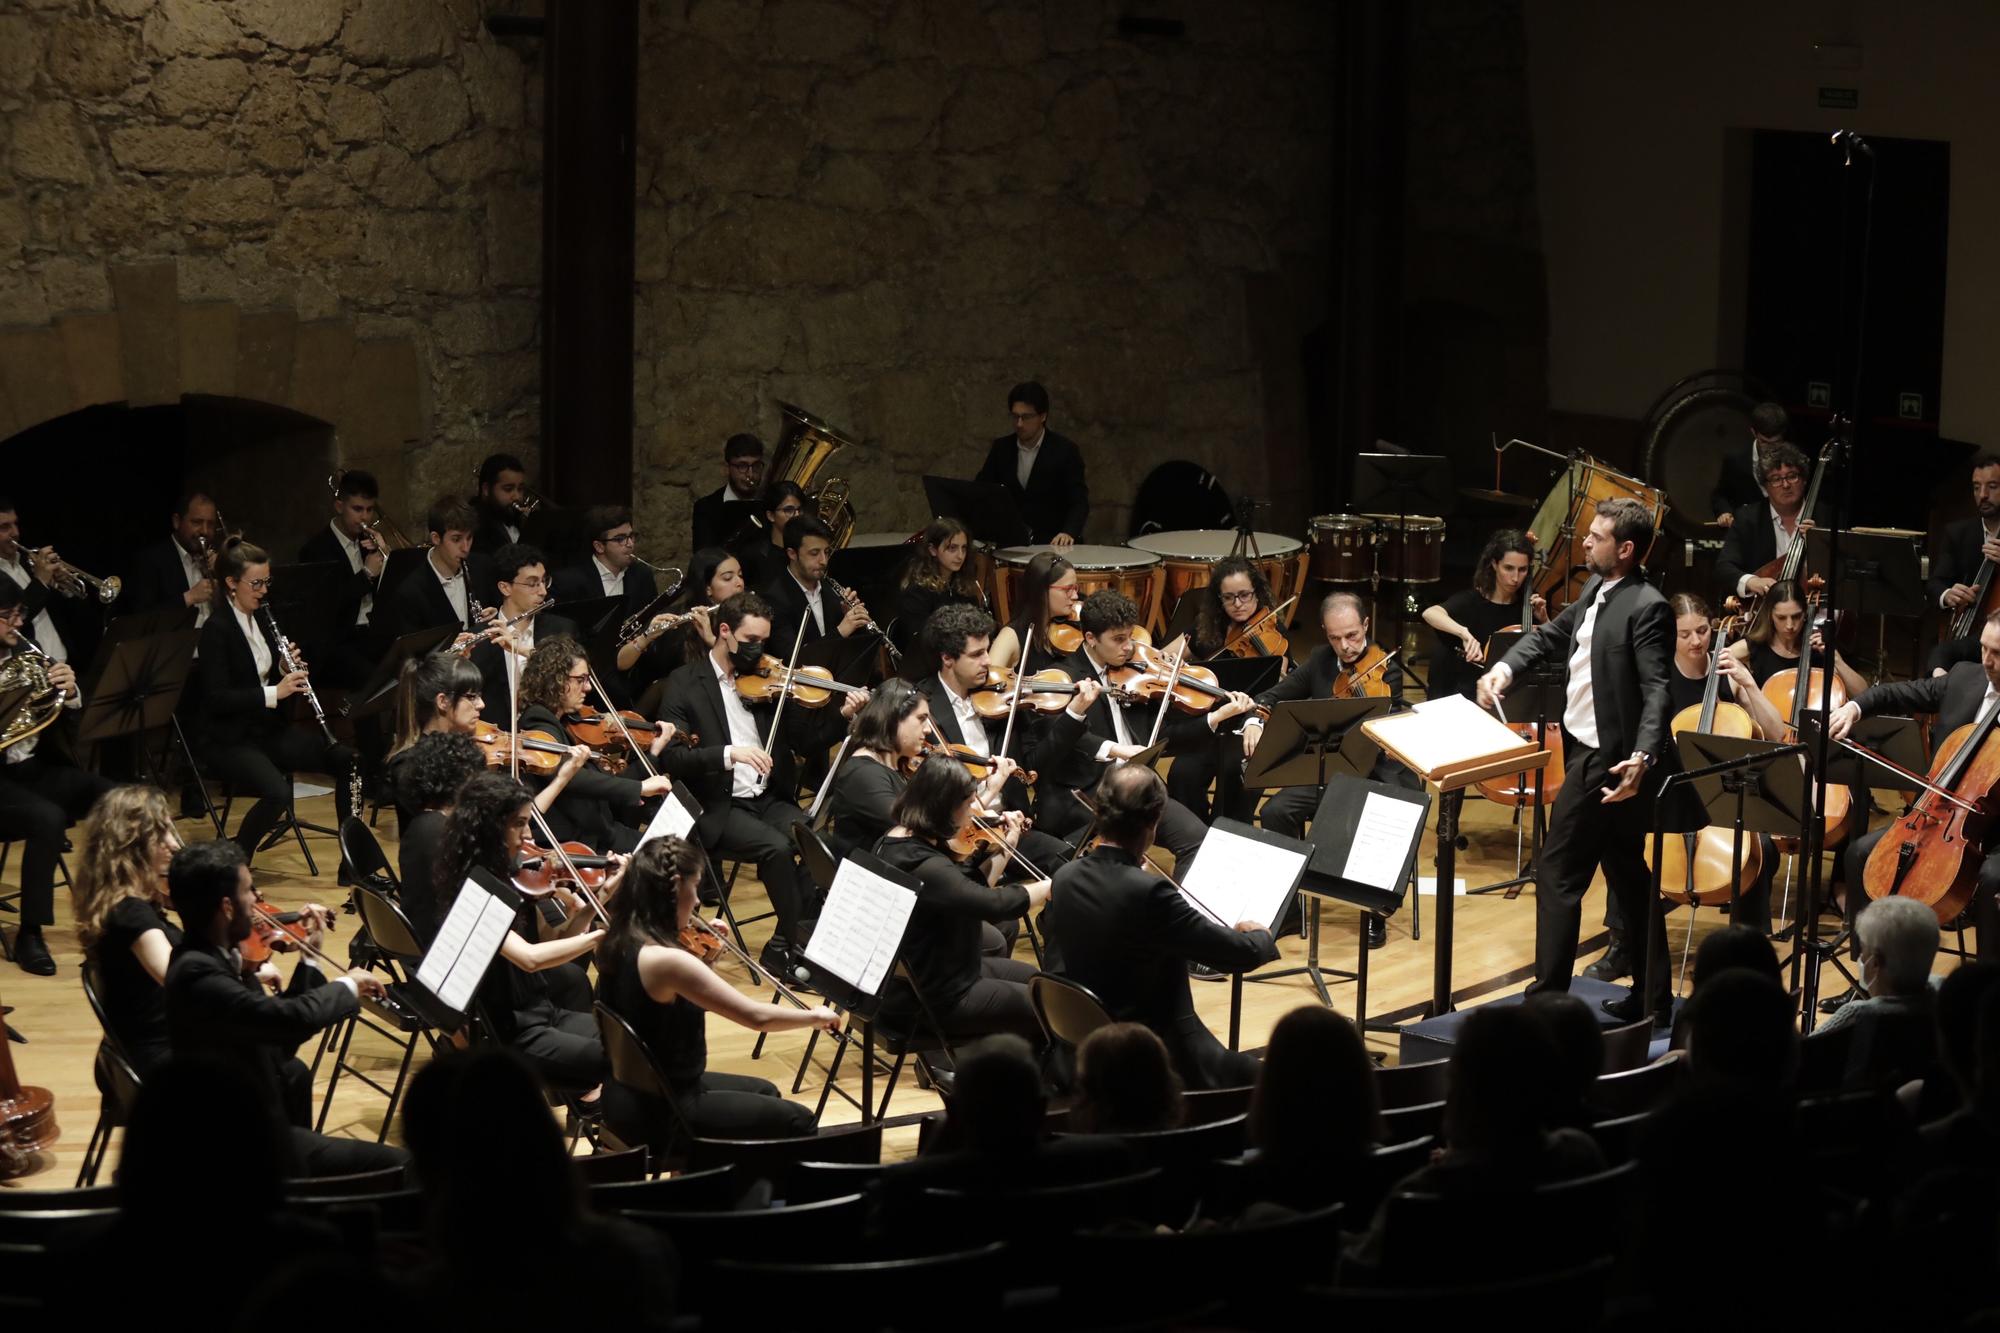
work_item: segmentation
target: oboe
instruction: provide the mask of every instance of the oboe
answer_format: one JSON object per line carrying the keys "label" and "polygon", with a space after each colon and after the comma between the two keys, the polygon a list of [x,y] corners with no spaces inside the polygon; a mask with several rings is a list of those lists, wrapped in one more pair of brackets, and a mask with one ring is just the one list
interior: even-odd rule
{"label": "oboe", "polygon": [[[275,641],[279,661],[285,673],[290,674],[302,670],[291,652],[287,641],[268,606],[258,608],[258,613]],[[304,693],[317,722],[329,744],[338,744],[337,739],[332,731],[321,703],[308,678],[305,684]]]}
{"label": "oboe", "polygon": [[[821,582],[845,605],[851,607],[859,601],[858,595],[838,583],[828,575],[822,575]],[[879,638],[888,652],[892,663],[900,660],[900,651],[871,618],[865,622],[864,628],[867,632]]]}

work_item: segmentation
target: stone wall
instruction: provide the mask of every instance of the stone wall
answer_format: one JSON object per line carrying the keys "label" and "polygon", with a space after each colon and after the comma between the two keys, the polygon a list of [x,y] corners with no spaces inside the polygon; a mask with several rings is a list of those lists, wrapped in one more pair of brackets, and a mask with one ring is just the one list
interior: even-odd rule
{"label": "stone wall", "polygon": [[[781,400],[796,403],[863,441],[831,469],[852,481],[862,531],[913,531],[928,514],[917,479],[927,472],[968,475],[1007,424],[1004,396],[1015,380],[1039,378],[1054,396],[1053,428],[1079,439],[1092,475],[1091,539],[1122,541],[1137,482],[1159,460],[1190,457],[1218,472],[1230,487],[1294,502],[1303,429],[1297,407],[1269,406],[1256,345],[1294,350],[1323,307],[1331,97],[1325,76],[1330,9],[1319,0],[1170,0],[1136,7],[1081,0],[652,0],[643,6],[638,155],[636,436],[639,519],[660,559],[684,551],[688,496],[720,485],[720,442],[742,428],[776,438]],[[1186,22],[1182,37],[1121,37],[1116,15],[1133,9]],[[1287,297],[1247,313],[1246,286],[1273,282]]]}
{"label": "stone wall", "polygon": [[[71,399],[116,393],[137,403],[167,401],[184,389],[257,397],[279,386],[339,429],[344,461],[376,468],[405,527],[433,491],[467,489],[471,463],[494,446],[531,450],[538,427],[539,91],[535,43],[499,43],[483,30],[481,0],[14,0],[0,8],[0,331],[24,347],[42,330],[122,329],[106,368],[70,371]],[[35,389],[15,358],[0,358],[0,437],[33,424],[63,400]],[[134,319],[135,301],[161,317]]]}

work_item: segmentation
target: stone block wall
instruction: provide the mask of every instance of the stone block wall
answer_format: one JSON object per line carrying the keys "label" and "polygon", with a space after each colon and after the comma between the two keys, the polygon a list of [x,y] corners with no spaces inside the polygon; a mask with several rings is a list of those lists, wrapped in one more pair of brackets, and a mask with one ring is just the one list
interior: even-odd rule
{"label": "stone block wall", "polygon": [[[1091,540],[1122,541],[1137,483],[1160,460],[1189,457],[1216,471],[1231,488],[1295,502],[1303,420],[1267,395],[1257,345],[1294,350],[1324,304],[1332,94],[1325,76],[1331,9],[1320,0],[1169,0],[1137,7],[1089,0],[650,0],[643,6],[638,153],[636,443],[639,519],[660,559],[684,554],[688,497],[720,485],[720,442],[743,428],[776,439],[780,400],[796,403],[863,441],[828,470],[851,480],[862,531],[913,531],[928,516],[918,478],[930,472],[968,476],[1007,423],[1004,396],[1017,379],[1040,379],[1054,396],[1053,426],[1082,444],[1092,476]],[[1120,36],[1116,18],[1127,9],[1183,21],[1182,37]],[[1245,285],[1274,278],[1287,300],[1257,304],[1281,329],[1249,328]]]}
{"label": "stone block wall", "polygon": [[[483,30],[481,0],[14,0],[0,7],[0,330],[62,330],[77,366],[42,406],[0,401],[0,423],[16,430],[35,423],[44,407],[109,393],[141,403],[198,391],[272,400],[320,415],[338,428],[344,462],[378,470],[405,526],[435,490],[467,490],[472,463],[495,446],[532,452],[538,424],[540,94],[535,43],[500,43]],[[117,311],[120,339],[91,339],[91,317]],[[87,361],[97,343],[118,361]]]}

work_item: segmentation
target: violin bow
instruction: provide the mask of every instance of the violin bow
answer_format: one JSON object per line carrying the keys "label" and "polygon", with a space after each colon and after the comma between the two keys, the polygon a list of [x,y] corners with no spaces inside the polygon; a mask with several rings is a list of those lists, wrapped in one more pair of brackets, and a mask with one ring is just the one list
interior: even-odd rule
{"label": "violin bow", "polygon": [[769,734],[763,747],[767,755],[776,755],[775,747],[779,729],[796,680],[795,669],[802,647],[807,615],[802,614],[781,687]]}
{"label": "violin bow", "polygon": [[808,826],[818,829],[821,814],[833,787],[835,777],[838,773],[852,743],[855,734],[851,723],[848,731],[844,734],[828,768],[826,780],[822,782],[807,813]]}
{"label": "violin bow", "polygon": [[608,926],[609,920],[607,911],[583,880],[582,872],[575,864],[566,850],[550,828],[541,812],[531,801],[529,807],[531,818],[536,828],[549,842],[549,850],[563,865],[575,882],[577,891],[598,918]]}
{"label": "violin bow", "polygon": [[[1256,633],[1265,621],[1281,616],[1285,610],[1295,604],[1298,599],[1296,594],[1275,606],[1267,608],[1254,619],[1246,624],[1240,632],[1245,637]],[[1218,661],[1227,649],[1220,648],[1208,656],[1207,661]]]}
{"label": "violin bow", "polygon": [[[1226,929],[1234,929],[1234,924],[1222,920],[1221,916],[1161,867],[1148,850],[1141,857],[1147,865],[1202,911]],[[1079,791],[1072,793],[1091,815],[1093,824],[1091,835],[1095,836],[1095,828],[1098,812],[1094,804]]]}
{"label": "violin bow", "polygon": [[1384,670],[1391,660],[1398,656],[1401,648],[1385,653],[1382,659],[1364,671],[1353,673],[1351,679],[1353,685],[1359,686],[1362,681],[1380,671]]}
{"label": "violin bow", "polygon": [[650,761],[650,757],[646,749],[638,744],[614,704],[586,655],[585,660],[591,686],[603,705],[606,716],[612,719],[631,752],[637,759],[649,777],[659,775]]}
{"label": "violin bow", "polygon": [[309,943],[303,937],[290,935],[274,913],[261,903],[253,902],[252,907],[253,919],[279,933],[289,946],[294,946],[305,956],[313,959],[338,973],[343,974],[348,970],[322,951]]}
{"label": "violin bow", "polygon": [[1182,678],[1188,645],[1185,634],[1164,648],[1156,651],[1158,655],[1167,657],[1172,663],[1172,669],[1148,738],[1147,747],[1157,743],[1165,719],[1172,706],[1174,693]]}
{"label": "violin bow", "polygon": [[1006,757],[1009,751],[1023,688],[1028,672],[1026,668],[1035,634],[1035,626],[1029,624],[1016,664],[1015,674],[1016,678],[1009,700],[1008,716],[999,752],[1000,757]]}
{"label": "violin bow", "polygon": [[1842,738],[1834,741],[1837,745],[1872,760],[1933,795],[1970,813],[1978,813],[1978,808],[1929,780],[1927,776],[1912,771],[1881,754],[1870,749]]}

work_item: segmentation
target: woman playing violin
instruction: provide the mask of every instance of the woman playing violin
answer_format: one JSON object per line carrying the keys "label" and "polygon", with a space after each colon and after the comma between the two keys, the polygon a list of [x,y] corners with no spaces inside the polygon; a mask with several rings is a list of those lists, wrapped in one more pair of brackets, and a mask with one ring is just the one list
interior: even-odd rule
{"label": "woman playing violin", "polygon": [[638,637],[618,647],[617,669],[626,674],[644,713],[656,711],[658,692],[642,693],[676,668],[698,658],[712,648],[716,637],[709,609],[745,590],[744,566],[737,556],[719,547],[705,547],[693,553],[680,609],[655,615]]}
{"label": "woman playing violin", "polygon": [[769,1080],[708,1070],[705,1019],[711,1012],[756,1032],[776,1032],[811,1027],[833,1032],[840,1017],[825,1005],[804,1009],[753,1000],[728,983],[681,942],[690,930],[703,929],[694,920],[705,859],[699,847],[669,835],[650,840],[633,855],[622,888],[610,907],[611,922],[599,955],[598,1001],[627,1021],[646,1043],[673,1091],[675,1106],[660,1106],[644,1093],[613,1081],[605,1088],[605,1120],[626,1142],[644,1142],[660,1153],[675,1147],[680,1128],[702,1138],[759,1139],[811,1135],[814,1118],[806,1105],[785,1100]]}
{"label": "woman playing violin", "polygon": [[1473,669],[1485,663],[1485,646],[1496,632],[1521,626],[1523,594],[1530,596],[1535,623],[1547,621],[1545,600],[1528,587],[1534,547],[1525,532],[1503,529],[1492,534],[1475,563],[1472,588],[1461,590],[1422,611],[1423,621],[1437,633],[1437,646],[1431,657],[1427,696],[1434,699],[1455,693],[1471,698],[1480,672]]}
{"label": "woman playing violin", "polygon": [[[1031,673],[1057,664],[1067,654],[1075,650],[1076,642],[1066,637],[1061,648],[1051,642],[1051,625],[1059,626],[1055,636],[1063,638],[1065,629],[1074,633],[1079,593],[1078,575],[1069,560],[1054,551],[1043,551],[1031,558],[1024,572],[1013,620],[999,630],[992,640],[990,658],[993,667],[1020,667]],[[1033,644],[1027,663],[1020,662],[1021,648],[1032,628]]]}
{"label": "woman playing violin", "polygon": [[1245,656],[1286,656],[1289,648],[1276,615],[1265,615],[1274,608],[1272,593],[1264,573],[1247,559],[1235,555],[1216,563],[1211,582],[1199,591],[1201,602],[1192,639],[1196,658],[1207,659],[1229,652]]}
{"label": "woman playing violin", "polygon": [[970,537],[965,525],[955,518],[941,517],[934,520],[917,539],[916,547],[900,580],[895,634],[899,650],[907,654],[920,645],[920,636],[932,613],[943,605],[959,603],[983,606],[986,598],[970,566]]}

